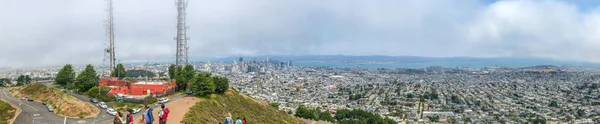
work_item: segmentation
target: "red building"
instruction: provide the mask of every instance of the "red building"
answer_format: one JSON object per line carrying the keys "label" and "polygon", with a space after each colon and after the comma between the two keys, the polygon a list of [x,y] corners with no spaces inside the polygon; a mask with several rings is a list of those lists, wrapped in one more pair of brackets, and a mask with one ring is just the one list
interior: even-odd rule
{"label": "red building", "polygon": [[119,80],[116,78],[103,78],[101,79],[100,80],[100,86],[105,86],[110,87],[112,88],[107,95],[111,96],[116,94],[131,95],[147,95],[150,93],[156,95],[162,94],[174,91],[176,87],[175,79],[170,82],[168,81],[137,81],[132,83],[132,82],[125,80]]}

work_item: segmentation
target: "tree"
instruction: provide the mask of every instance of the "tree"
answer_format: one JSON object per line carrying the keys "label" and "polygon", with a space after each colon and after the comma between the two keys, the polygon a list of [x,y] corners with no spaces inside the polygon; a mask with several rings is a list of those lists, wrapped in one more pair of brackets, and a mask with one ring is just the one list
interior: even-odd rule
{"label": "tree", "polygon": [[319,119],[324,121],[333,122],[331,123],[335,122],[335,120],[328,111],[324,111],[319,114]]}
{"label": "tree", "polygon": [[550,102],[549,107],[558,107],[558,103],[555,101],[551,101],[551,104]]}
{"label": "tree", "polygon": [[17,86],[21,86],[25,84],[25,76],[24,75],[20,75],[17,79],[16,82],[17,80]]}
{"label": "tree", "polygon": [[200,73],[199,75],[198,73],[192,81],[192,85],[191,89],[200,96],[206,96],[211,94],[215,91],[216,85],[215,87],[214,82],[210,76],[212,75],[209,73]]}
{"label": "tree", "polygon": [[215,92],[218,93],[222,94],[222,93],[226,92],[229,87],[229,80],[226,78],[218,76],[214,76],[213,78],[216,88],[215,87]]}
{"label": "tree", "polygon": [[3,86],[7,84],[10,84],[10,80],[7,78],[0,78],[0,86]]}
{"label": "tree", "polygon": [[99,82],[99,78],[93,66],[89,64],[88,64],[84,70],[78,75],[75,84],[76,88],[81,92],[87,91],[93,87]]}
{"label": "tree", "polygon": [[460,104],[460,100],[456,95],[452,95],[451,98],[451,100],[453,103]]}
{"label": "tree", "polygon": [[429,120],[432,122],[439,122],[440,117],[437,115],[433,116],[428,116]]}
{"label": "tree", "polygon": [[175,64],[171,64],[168,69],[168,74],[170,79],[175,79],[176,75],[176,70],[177,66]]}
{"label": "tree", "polygon": [[125,76],[126,78],[127,72],[124,67],[123,64],[118,64],[114,69],[114,70],[111,75],[113,77],[118,77],[119,79],[123,79]]}
{"label": "tree", "polygon": [[471,122],[471,120],[469,116],[463,115],[462,114],[461,120],[465,122]]}
{"label": "tree", "polygon": [[318,110],[314,109],[310,109],[305,107],[301,105],[302,106],[299,106],[296,110],[296,112],[294,116],[301,118],[307,119],[318,120],[319,120],[318,115]]}
{"label": "tree", "polygon": [[415,96],[411,93],[408,93],[407,96],[407,98],[413,98]]}
{"label": "tree", "polygon": [[457,123],[456,119],[453,117],[451,117],[447,119],[447,122],[451,124],[456,123]]}
{"label": "tree", "polygon": [[186,79],[183,76],[182,78],[183,72],[183,67],[181,66],[177,66],[175,71],[175,75],[174,79],[176,80],[176,84],[178,87],[177,86],[177,91],[181,90],[181,87],[178,86],[183,83],[184,83]]}
{"label": "tree", "polygon": [[179,90],[183,90],[187,89],[187,83],[191,81],[196,75],[196,73],[194,67],[191,65],[189,64],[185,66],[181,72],[180,70],[180,72],[176,79],[176,83],[178,86]]}
{"label": "tree", "polygon": [[72,65],[68,64],[64,65],[63,68],[62,67],[56,76],[55,83],[61,86],[67,86],[69,84],[74,83],[76,75],[73,69]]}
{"label": "tree", "polygon": [[95,98],[100,101],[109,102],[115,100],[107,96],[107,93],[112,89],[108,87],[101,87],[95,86],[91,88],[90,88],[85,94],[92,98]]}
{"label": "tree", "polygon": [[25,83],[27,84],[31,83],[31,79],[32,80],[29,75],[26,75],[24,79]]}

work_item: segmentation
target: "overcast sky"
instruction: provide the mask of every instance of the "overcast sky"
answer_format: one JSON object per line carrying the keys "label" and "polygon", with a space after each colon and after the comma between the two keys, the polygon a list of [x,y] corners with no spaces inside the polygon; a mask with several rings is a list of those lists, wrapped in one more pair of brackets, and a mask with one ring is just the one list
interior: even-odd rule
{"label": "overcast sky", "polygon": [[[486,0],[190,0],[187,10],[188,14],[190,57],[240,56],[265,55],[326,55],[334,54],[357,55],[429,56],[438,57],[467,56],[474,57],[536,57],[593,62],[600,62],[600,10],[594,0],[569,1],[549,0],[508,0],[504,1]],[[0,0],[0,67],[15,67],[61,65],[66,63],[77,64],[102,64],[105,45],[104,21],[107,15],[105,0]],[[114,6],[116,55],[121,61],[149,60],[174,60],[175,51],[176,17],[176,8],[173,0],[114,0]]]}

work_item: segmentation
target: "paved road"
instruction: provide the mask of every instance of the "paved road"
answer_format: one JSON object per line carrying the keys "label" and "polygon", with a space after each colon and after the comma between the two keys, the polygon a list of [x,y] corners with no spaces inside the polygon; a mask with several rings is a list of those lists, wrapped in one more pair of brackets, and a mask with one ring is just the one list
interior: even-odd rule
{"label": "paved road", "polygon": [[[96,117],[88,118],[84,119],[74,118],[66,118],[58,115],[52,112],[49,112],[45,105],[39,102],[33,101],[20,100],[19,98],[15,98],[9,91],[7,88],[2,88],[0,91],[0,98],[5,100],[18,107],[23,111],[18,115],[14,123],[17,124],[65,124],[63,123],[72,124],[101,124],[105,123],[110,122],[114,119],[114,116],[108,114],[105,109],[100,108],[100,114]],[[86,96],[71,92],[66,93],[86,102],[89,102],[90,98]],[[186,95],[179,95],[170,98],[170,102],[181,98]],[[49,87],[56,88],[51,82],[41,82],[45,85]],[[110,107],[115,104],[112,102],[106,104]],[[135,116],[139,116],[142,112],[135,114]],[[153,107],[158,107],[155,103]]]}
{"label": "paved road", "polygon": [[[20,100],[19,98],[15,98],[9,91],[7,88],[2,88],[0,91],[0,98],[1,98],[20,108],[21,108],[22,112],[18,115],[14,123],[17,124],[62,124],[66,123],[71,124],[79,124],[77,123],[86,124],[100,124],[108,120],[113,120],[114,116],[108,114],[105,109],[100,109],[101,113],[96,117],[88,118],[84,119],[74,118],[66,118],[58,115],[52,112],[49,112],[45,105],[39,102],[33,101]],[[84,101],[90,101],[87,97],[73,93],[68,93],[72,95],[74,94],[77,95],[76,97]],[[108,104],[106,105],[112,106],[112,104]]]}

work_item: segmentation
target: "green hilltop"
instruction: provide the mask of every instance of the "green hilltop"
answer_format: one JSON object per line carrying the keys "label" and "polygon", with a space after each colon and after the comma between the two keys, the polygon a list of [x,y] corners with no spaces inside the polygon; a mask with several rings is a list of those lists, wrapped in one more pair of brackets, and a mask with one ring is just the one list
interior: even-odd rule
{"label": "green hilltop", "polygon": [[186,113],[184,118],[183,123],[195,123],[199,122],[215,124],[219,123],[223,123],[227,113],[231,113],[234,120],[238,118],[245,118],[249,123],[264,124],[294,124],[303,123],[298,119],[286,113],[287,112],[280,111],[265,102],[261,102],[240,94],[230,89],[230,90],[223,94],[213,94],[208,98],[204,98],[202,99]]}

